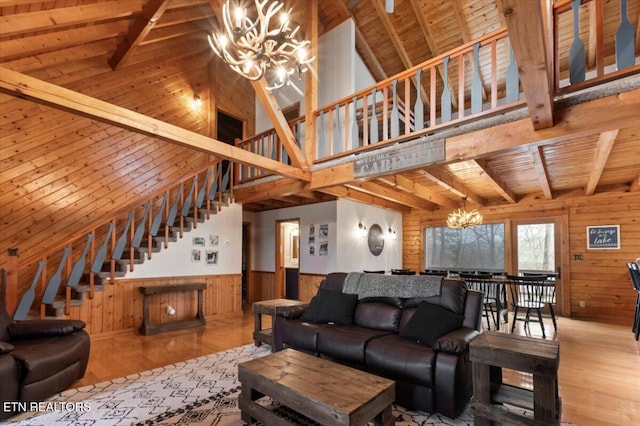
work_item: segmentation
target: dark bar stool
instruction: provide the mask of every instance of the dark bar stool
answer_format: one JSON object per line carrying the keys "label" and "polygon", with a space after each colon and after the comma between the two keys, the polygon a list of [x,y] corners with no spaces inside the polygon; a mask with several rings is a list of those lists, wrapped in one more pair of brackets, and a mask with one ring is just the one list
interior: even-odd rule
{"label": "dark bar stool", "polygon": [[640,336],[640,269],[637,263],[633,262],[629,262],[627,265],[629,273],[632,283],[634,289],[637,293],[636,305],[635,310],[634,318],[633,331],[635,334],[635,340],[637,341]]}

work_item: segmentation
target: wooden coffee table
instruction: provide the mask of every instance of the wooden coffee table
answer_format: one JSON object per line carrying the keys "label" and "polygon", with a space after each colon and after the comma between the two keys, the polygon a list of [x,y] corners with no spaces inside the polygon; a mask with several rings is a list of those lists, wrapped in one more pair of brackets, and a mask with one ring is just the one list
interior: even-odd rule
{"label": "wooden coffee table", "polygon": [[395,385],[393,381],[291,349],[287,349],[253,360],[239,364],[238,369],[241,391],[239,403],[243,421],[250,425],[254,418],[268,425],[277,424],[294,424],[255,401],[264,396],[270,397],[281,404],[323,425],[365,425],[373,419],[376,425],[394,425],[391,405],[395,398]]}

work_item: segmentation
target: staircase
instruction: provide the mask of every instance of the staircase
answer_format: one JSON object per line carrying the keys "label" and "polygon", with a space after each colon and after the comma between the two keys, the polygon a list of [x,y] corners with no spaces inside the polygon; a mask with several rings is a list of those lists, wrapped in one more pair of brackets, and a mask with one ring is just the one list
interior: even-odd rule
{"label": "staircase", "polygon": [[[232,195],[231,177],[233,166],[223,172],[222,162],[218,162],[197,173],[188,176],[177,184],[159,194],[152,196],[141,205],[137,205],[94,227],[63,245],[61,257],[56,253],[50,253],[38,262],[38,269],[27,292],[23,294],[14,316],[15,321],[33,317],[61,317],[69,314],[70,308],[83,305],[87,297],[92,298],[95,291],[103,291],[107,282],[126,275],[126,271],[133,271],[135,265],[140,265],[183,236],[184,232],[188,232],[231,203]],[[49,258],[59,259],[55,272],[49,276],[41,277]],[[40,305],[39,314],[33,314],[30,309],[35,306],[38,283],[47,283],[39,297]],[[185,194],[185,187],[190,189]]]}

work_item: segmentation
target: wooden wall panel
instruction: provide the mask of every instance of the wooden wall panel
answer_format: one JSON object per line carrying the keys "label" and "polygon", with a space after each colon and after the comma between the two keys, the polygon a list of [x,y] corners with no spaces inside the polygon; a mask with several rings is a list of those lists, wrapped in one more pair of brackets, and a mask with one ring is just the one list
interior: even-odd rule
{"label": "wooden wall panel", "polygon": [[[19,248],[20,276],[20,295],[32,281],[36,263],[53,248],[60,251],[65,239],[141,202],[148,197],[212,161],[214,157],[179,146],[3,94],[0,99],[2,134],[0,138],[0,203],[3,207],[2,236],[0,243],[0,266],[6,265],[8,248]],[[210,49],[207,43],[197,43],[192,39],[179,39],[140,46],[127,66],[114,72],[107,64],[108,48],[87,49],[84,45],[59,51],[55,57],[43,55],[39,60],[20,59],[2,64],[7,67],[64,87],[202,134],[211,135],[209,99],[215,96],[219,107],[246,121],[250,132],[254,127],[254,95],[248,82],[238,81],[238,76],[227,68],[217,68],[214,87],[210,87]],[[54,272],[59,255],[55,253],[47,257],[49,273]],[[194,92],[203,100],[201,110],[195,112],[191,107]],[[172,61],[157,61],[169,55]],[[96,235],[96,241],[102,241],[104,235]]]}
{"label": "wooden wall panel", "polygon": [[[92,337],[125,332],[137,331],[142,322],[142,313],[143,297],[138,288],[142,286],[174,284],[193,282],[203,282],[207,284],[204,296],[204,309],[205,317],[240,315],[242,311],[241,288],[241,275],[215,275],[128,280],[124,279],[116,280],[114,284],[106,284],[103,291],[97,291],[93,299],[86,298],[85,305],[71,308],[70,315],[63,318],[81,319],[87,323],[87,330]],[[197,311],[197,292],[177,292],[151,296],[150,317],[153,324],[175,321],[193,317]],[[166,311],[169,304],[177,310],[175,316],[169,316]]]}
{"label": "wooden wall panel", "polygon": [[[618,193],[614,194],[597,194],[593,196],[557,199],[548,201],[540,199],[524,199],[515,205],[505,206],[488,206],[480,208],[485,223],[518,219],[533,218],[553,215],[564,217],[568,226],[568,243],[563,241],[562,253],[567,259],[563,259],[563,306],[576,318],[632,325],[635,300],[625,263],[640,257],[640,196],[636,193]],[[423,231],[424,226],[445,226],[447,211],[441,210],[434,212],[413,212],[403,216],[403,268],[424,270]],[[620,224],[621,236],[621,250],[586,250],[586,226]],[[583,261],[574,260],[573,254],[583,254]],[[585,301],[585,307],[580,307],[580,300]]]}
{"label": "wooden wall panel", "polygon": [[257,301],[274,299],[276,294],[275,289],[275,272],[259,271],[252,271],[251,273],[253,278],[254,294],[256,294],[259,299],[255,301]]}
{"label": "wooden wall panel", "polygon": [[311,298],[317,294],[319,284],[327,275],[311,274],[307,274],[301,273],[299,276],[299,299],[306,303],[310,302]]}

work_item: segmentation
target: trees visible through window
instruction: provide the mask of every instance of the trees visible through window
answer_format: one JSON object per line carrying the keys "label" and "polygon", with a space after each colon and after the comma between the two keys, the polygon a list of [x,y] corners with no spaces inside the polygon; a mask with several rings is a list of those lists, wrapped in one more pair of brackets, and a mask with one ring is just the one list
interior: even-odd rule
{"label": "trees visible through window", "polygon": [[430,227],[424,229],[425,269],[443,269],[461,271],[476,271],[501,272],[505,270],[504,252],[505,248],[504,223],[480,225],[472,229],[452,229],[445,227]]}
{"label": "trees visible through window", "polygon": [[554,223],[541,223],[539,224],[526,224],[517,226],[518,252],[518,270],[521,272],[552,272],[555,268],[555,256],[554,227]]}

